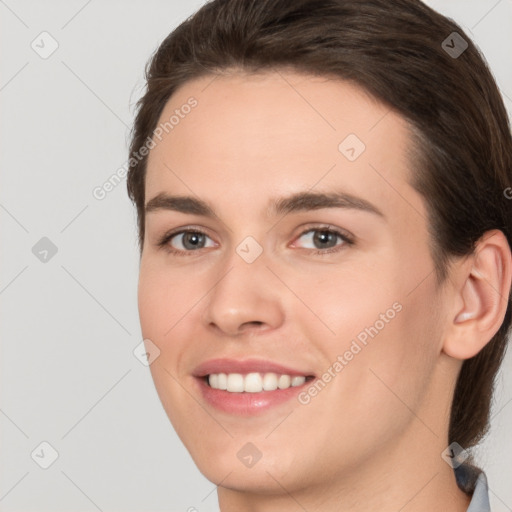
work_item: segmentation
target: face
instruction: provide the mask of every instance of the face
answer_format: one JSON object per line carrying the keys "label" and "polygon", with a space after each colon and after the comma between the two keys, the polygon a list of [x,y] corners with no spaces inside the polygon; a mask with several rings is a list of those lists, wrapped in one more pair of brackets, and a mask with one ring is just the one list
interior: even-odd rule
{"label": "face", "polygon": [[149,351],[161,351],[150,367],[158,394],[172,424],[201,471],[209,479],[230,488],[274,492],[284,487],[290,492],[334,478],[358,474],[371,456],[399,457],[405,439],[415,439],[417,450],[434,438],[411,413],[411,409],[435,429],[440,426],[430,398],[436,383],[436,366],[441,347],[440,319],[443,301],[435,281],[427,231],[426,211],[422,199],[409,184],[412,166],[406,155],[410,144],[405,120],[355,87],[344,82],[286,72],[252,76],[240,74],[189,81],[172,96],[161,115],[161,124],[176,116],[150,152],[147,171],[145,236],[140,269],[139,307],[142,330]]}

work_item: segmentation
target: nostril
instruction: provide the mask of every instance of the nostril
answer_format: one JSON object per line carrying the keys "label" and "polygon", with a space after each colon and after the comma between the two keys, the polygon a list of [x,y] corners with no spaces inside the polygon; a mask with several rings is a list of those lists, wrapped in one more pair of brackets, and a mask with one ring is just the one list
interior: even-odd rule
{"label": "nostril", "polygon": [[246,326],[253,327],[259,327],[263,325],[264,323],[261,321],[250,321],[252,322],[247,322],[243,324],[243,327],[248,327]]}

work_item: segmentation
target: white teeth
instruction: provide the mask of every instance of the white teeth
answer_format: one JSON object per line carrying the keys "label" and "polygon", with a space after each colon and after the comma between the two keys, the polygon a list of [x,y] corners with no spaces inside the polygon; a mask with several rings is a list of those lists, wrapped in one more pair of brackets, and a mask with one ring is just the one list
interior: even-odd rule
{"label": "white teeth", "polygon": [[224,373],[220,373],[219,375],[218,373],[217,389],[224,390],[228,389],[227,388],[227,375]]}
{"label": "white teeth", "polygon": [[279,389],[286,389],[290,387],[291,385],[291,377],[288,375],[282,375],[279,377],[278,384]]}
{"label": "white teeth", "polygon": [[295,376],[291,378],[291,386],[294,387],[299,386],[305,383],[306,378],[303,376]]}
{"label": "white teeth", "polygon": [[238,374],[234,373],[236,374],[228,374],[227,377],[227,391],[234,392],[243,392],[244,390],[244,377],[242,374]]}
{"label": "white teeth", "polygon": [[241,392],[256,393],[264,391],[273,391],[279,389],[285,389],[303,385],[306,380],[306,376],[301,376],[279,375],[275,373],[267,373],[263,374],[255,372],[244,375],[238,373],[224,374],[226,373],[212,374],[208,375],[208,383],[214,389],[225,390],[229,392]]}
{"label": "white teeth", "polygon": [[217,389],[219,388],[218,383],[218,374],[211,374],[209,378],[209,383],[212,388]]}
{"label": "white teeth", "polygon": [[278,375],[274,373],[268,373],[264,375],[263,382],[263,390],[268,391],[272,391],[277,389],[278,385]]}
{"label": "white teeth", "polygon": [[258,373],[250,373],[245,376],[244,389],[245,392],[260,392],[263,390],[262,381],[262,376]]}

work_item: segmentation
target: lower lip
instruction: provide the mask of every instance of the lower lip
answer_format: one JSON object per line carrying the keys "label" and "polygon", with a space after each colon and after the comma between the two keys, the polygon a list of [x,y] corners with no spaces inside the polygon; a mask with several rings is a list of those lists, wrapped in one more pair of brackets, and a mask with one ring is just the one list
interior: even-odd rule
{"label": "lower lip", "polygon": [[245,392],[236,393],[212,388],[206,383],[204,379],[197,378],[203,398],[212,406],[224,412],[245,416],[249,416],[266,411],[273,407],[280,405],[294,398],[303,390],[305,386],[311,384],[310,380],[299,386],[291,387],[282,390],[278,389],[273,391],[264,391],[255,393]]}

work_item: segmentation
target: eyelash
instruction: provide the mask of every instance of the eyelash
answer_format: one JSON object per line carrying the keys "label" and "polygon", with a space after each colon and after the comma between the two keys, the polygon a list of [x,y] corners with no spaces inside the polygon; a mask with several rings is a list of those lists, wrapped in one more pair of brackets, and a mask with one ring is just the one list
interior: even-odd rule
{"label": "eyelash", "polygon": [[[308,233],[317,231],[320,232],[326,232],[338,236],[344,243],[328,249],[309,249],[310,253],[322,256],[341,251],[345,245],[351,246],[356,242],[347,234],[338,230],[334,229],[329,226],[316,226],[314,227],[309,227],[302,231],[297,238],[299,238]],[[166,233],[157,243],[158,248],[164,248],[171,254],[178,256],[191,256],[200,251],[200,249],[196,250],[184,251],[172,248],[169,244],[170,240],[175,236],[187,233],[195,233],[204,235],[208,237],[208,234],[197,228],[188,228]]]}

